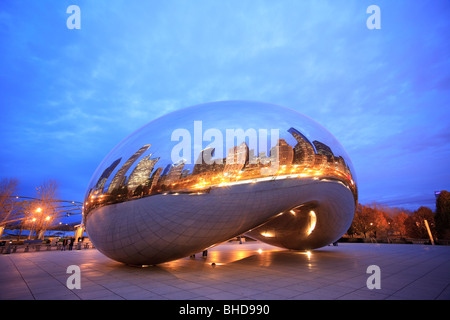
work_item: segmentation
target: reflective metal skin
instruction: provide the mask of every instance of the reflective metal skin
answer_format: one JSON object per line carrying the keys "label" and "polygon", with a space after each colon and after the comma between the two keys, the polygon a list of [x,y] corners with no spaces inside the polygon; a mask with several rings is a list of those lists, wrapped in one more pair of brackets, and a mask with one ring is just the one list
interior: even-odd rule
{"label": "reflective metal skin", "polygon": [[171,113],[149,123],[119,143],[107,156],[94,173],[85,196],[83,218],[90,239],[101,252],[112,259],[133,265],[153,265],[188,256],[243,234],[280,247],[298,250],[319,248],[337,240],[346,232],[352,221],[357,201],[357,185],[351,161],[341,145],[326,129],[311,119],[295,111],[271,104],[243,101],[222,101],[195,106]]}

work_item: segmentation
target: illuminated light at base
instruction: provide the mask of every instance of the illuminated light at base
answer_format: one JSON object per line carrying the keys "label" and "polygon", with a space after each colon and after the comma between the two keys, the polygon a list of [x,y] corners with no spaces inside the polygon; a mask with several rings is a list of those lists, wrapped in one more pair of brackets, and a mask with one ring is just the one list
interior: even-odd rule
{"label": "illuminated light at base", "polygon": [[306,251],[306,254],[308,258],[308,261],[311,257],[311,251]]}
{"label": "illuminated light at base", "polygon": [[312,255],[312,252],[308,250],[307,251],[303,251],[299,252],[299,254],[304,255],[306,255],[308,260],[309,261]]}
{"label": "illuminated light at base", "polygon": [[261,234],[263,237],[270,238],[274,237],[274,234],[269,232],[262,232]]}
{"label": "illuminated light at base", "polygon": [[309,213],[311,222],[310,223],[310,228],[308,230],[307,235],[310,235],[316,227],[317,219],[315,212],[312,209]]}

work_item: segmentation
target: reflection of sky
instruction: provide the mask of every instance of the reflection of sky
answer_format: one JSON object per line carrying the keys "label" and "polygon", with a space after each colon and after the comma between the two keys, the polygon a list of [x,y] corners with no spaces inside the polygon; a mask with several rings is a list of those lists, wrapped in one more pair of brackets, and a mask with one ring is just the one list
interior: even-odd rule
{"label": "reflection of sky", "polygon": [[[353,1],[295,0],[267,1],[236,0],[162,1],[76,1],[82,13],[82,30],[67,30],[66,25],[68,1],[25,1],[3,0],[0,4],[0,102],[3,121],[0,130],[2,144],[0,170],[2,176],[15,176],[21,180],[21,195],[33,196],[35,188],[45,179],[54,178],[61,182],[61,198],[81,201],[92,173],[115,145],[138,128],[166,113],[202,103],[221,100],[241,100],[262,101],[284,106],[305,114],[322,124],[342,143],[352,159],[359,182],[360,200],[363,204],[375,201],[413,209],[425,204],[434,209],[434,190],[450,189],[450,131],[449,120],[450,86],[449,29],[450,3],[446,0]],[[382,15],[381,30],[366,29],[367,7],[372,4],[380,6]]]}

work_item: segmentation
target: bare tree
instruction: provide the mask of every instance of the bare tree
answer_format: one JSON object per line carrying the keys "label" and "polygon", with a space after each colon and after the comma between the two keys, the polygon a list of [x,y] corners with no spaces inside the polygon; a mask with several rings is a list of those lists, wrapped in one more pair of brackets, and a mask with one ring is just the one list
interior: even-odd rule
{"label": "bare tree", "polygon": [[53,222],[57,215],[57,209],[55,201],[57,197],[59,185],[55,180],[46,180],[40,187],[36,188],[37,194],[37,200],[31,205],[29,209],[30,215],[30,222],[32,226],[32,230],[30,232],[30,236],[32,231],[36,232],[34,238],[37,239],[42,238],[46,230]]}
{"label": "bare tree", "polygon": [[19,184],[19,180],[15,178],[3,178],[0,182],[0,227],[4,227],[11,219],[17,206],[15,202],[13,197],[17,191],[18,186]]}

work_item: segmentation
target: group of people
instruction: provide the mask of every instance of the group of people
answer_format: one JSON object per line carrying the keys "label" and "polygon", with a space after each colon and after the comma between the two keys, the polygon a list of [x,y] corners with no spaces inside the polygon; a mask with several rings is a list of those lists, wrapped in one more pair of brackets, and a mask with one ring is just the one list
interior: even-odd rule
{"label": "group of people", "polygon": [[75,242],[75,238],[71,237],[69,238],[65,238],[62,240],[62,244],[61,251],[66,251],[66,246],[70,247],[68,249],[69,251],[72,250],[74,242]]}

